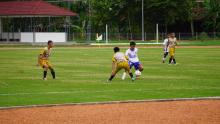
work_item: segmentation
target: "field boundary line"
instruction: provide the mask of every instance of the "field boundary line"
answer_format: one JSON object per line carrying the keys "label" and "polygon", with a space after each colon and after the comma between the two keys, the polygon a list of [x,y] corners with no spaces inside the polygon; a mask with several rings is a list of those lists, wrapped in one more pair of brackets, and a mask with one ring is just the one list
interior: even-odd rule
{"label": "field boundary line", "polygon": [[94,105],[111,104],[119,104],[130,103],[134,103],[151,102],[167,102],[184,101],[189,101],[206,100],[220,100],[220,96],[216,96],[212,97],[203,97],[187,98],[178,98],[162,99],[155,99],[139,100],[132,100],[116,101],[112,101],[96,102],[92,102],[76,103],[72,103],[56,104],[52,104],[36,105],[16,106],[4,107],[0,107],[0,110],[12,109],[27,108],[42,107],[46,107],[63,106],[70,106],[83,105],[81,106],[86,105]]}
{"label": "field boundary line", "polygon": [[[67,94],[82,93],[97,93],[112,92],[128,92],[132,91],[137,92],[150,92],[154,91],[154,92],[158,90],[153,90],[147,89],[149,90],[137,89],[128,90],[126,89],[119,89],[121,90],[116,89],[114,90],[103,90],[89,91],[85,90],[75,91],[76,90],[72,91],[59,91],[43,92],[25,92],[21,93],[23,92],[19,93],[0,93],[0,96],[15,96],[30,95],[43,95],[48,94],[46,95],[59,94]],[[163,88],[161,89],[157,89],[160,90],[164,90]]]}

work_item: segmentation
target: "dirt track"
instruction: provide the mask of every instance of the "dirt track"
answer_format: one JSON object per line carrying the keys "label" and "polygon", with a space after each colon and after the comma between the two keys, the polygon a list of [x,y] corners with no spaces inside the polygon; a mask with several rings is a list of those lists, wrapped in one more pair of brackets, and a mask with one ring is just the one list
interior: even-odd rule
{"label": "dirt track", "polygon": [[107,104],[85,105],[72,105],[64,106],[42,107],[22,108],[12,109],[8,109],[0,110],[0,124],[220,124],[220,100],[192,100],[190,101],[179,101],[157,102],[150,102],[128,103]]}

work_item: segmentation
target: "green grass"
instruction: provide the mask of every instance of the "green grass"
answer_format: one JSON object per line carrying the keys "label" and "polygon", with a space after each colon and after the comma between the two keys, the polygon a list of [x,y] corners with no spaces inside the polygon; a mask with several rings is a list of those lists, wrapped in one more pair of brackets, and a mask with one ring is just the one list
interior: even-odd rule
{"label": "green grass", "polygon": [[195,49],[189,48],[180,48],[176,50],[176,59],[179,64],[175,65],[161,64],[162,48],[143,48],[139,49],[139,57],[145,69],[140,80],[136,80],[133,84],[128,77],[124,80],[121,79],[122,70],[113,80],[111,84],[107,84],[106,81],[110,74],[112,53],[112,48],[94,48],[90,47],[86,48],[73,48],[63,47],[55,48],[51,57],[51,61],[54,66],[56,72],[57,78],[56,80],[51,79],[50,73],[48,73],[48,80],[46,81],[41,80],[42,76],[42,69],[36,66],[37,56],[39,49],[29,49],[20,47],[19,49],[8,48],[0,48],[0,107],[9,106],[31,105],[42,104],[51,104],[76,103],[110,101],[157,99],[166,98],[186,98],[203,97],[220,96],[220,48],[199,48]]}

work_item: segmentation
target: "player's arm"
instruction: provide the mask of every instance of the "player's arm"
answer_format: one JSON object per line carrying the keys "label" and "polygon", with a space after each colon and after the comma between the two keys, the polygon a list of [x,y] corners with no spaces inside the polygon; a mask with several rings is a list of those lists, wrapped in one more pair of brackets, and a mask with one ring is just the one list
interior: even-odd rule
{"label": "player's arm", "polygon": [[128,49],[125,53],[125,57],[128,61],[129,60],[128,53]]}
{"label": "player's arm", "polygon": [[129,60],[128,56],[125,55],[126,60]]}
{"label": "player's arm", "polygon": [[38,56],[38,60],[37,65],[40,65],[40,60],[44,58],[43,53],[44,55],[45,51],[43,49]]}
{"label": "player's arm", "polygon": [[178,45],[177,39],[175,37],[175,45]]}
{"label": "player's arm", "polygon": [[38,60],[37,65],[40,65],[40,60],[44,58],[43,55],[44,54],[39,54],[38,56]]}
{"label": "player's arm", "polygon": [[116,60],[113,56],[112,61],[112,71],[113,73],[116,69]]}
{"label": "player's arm", "polygon": [[167,42],[167,39],[164,39],[163,44],[161,45],[165,46]]}

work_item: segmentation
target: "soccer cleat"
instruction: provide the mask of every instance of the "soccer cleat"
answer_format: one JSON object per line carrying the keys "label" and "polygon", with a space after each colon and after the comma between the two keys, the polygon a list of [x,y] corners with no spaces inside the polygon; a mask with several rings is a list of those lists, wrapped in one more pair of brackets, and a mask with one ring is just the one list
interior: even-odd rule
{"label": "soccer cleat", "polygon": [[137,76],[133,76],[132,79],[132,83],[136,78],[135,77]]}
{"label": "soccer cleat", "polygon": [[163,63],[165,63],[165,59],[163,57],[162,62]]}
{"label": "soccer cleat", "polygon": [[43,80],[47,80],[47,78],[43,78]]}

